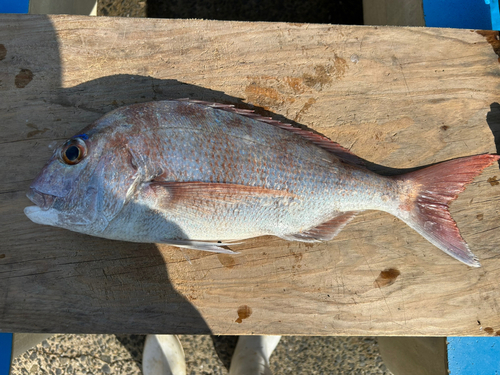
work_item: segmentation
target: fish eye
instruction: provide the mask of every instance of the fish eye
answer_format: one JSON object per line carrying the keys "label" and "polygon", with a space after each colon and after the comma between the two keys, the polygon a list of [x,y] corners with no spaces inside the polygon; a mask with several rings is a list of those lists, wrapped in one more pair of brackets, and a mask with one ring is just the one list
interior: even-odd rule
{"label": "fish eye", "polygon": [[70,165],[74,165],[79,163],[87,154],[87,149],[86,145],[84,141],[78,138],[67,141],[63,147],[61,153],[61,158],[64,163]]}

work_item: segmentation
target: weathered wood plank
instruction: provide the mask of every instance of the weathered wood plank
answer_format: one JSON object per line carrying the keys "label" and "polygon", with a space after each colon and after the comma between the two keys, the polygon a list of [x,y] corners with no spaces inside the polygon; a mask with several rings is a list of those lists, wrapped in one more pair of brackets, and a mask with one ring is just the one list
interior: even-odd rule
{"label": "weathered wood plank", "polygon": [[[381,212],[366,212],[355,219],[335,240],[324,244],[307,245],[266,237],[247,242],[236,249],[242,252],[234,257],[190,251],[183,252],[167,246],[143,245],[104,240],[31,223],[21,211],[29,202],[24,196],[30,182],[50,156],[52,147],[118,105],[144,101],[184,97],[254,106],[279,118],[310,127],[351,149],[383,171],[420,166],[465,155],[496,151],[493,132],[500,138],[499,65],[491,45],[479,33],[463,30],[170,20],[1,15],[0,28],[0,330],[8,331],[67,332],[170,332],[231,334],[412,335],[481,335],[481,326],[500,330],[498,279],[500,274],[499,232],[500,186],[494,182],[499,175],[498,164],[489,168],[453,203],[452,212],[464,236],[484,266],[478,269],[468,268],[444,254],[399,221]],[[380,289],[375,282],[382,270],[396,269],[401,275]],[[236,324],[239,306],[250,306],[252,315]]]}

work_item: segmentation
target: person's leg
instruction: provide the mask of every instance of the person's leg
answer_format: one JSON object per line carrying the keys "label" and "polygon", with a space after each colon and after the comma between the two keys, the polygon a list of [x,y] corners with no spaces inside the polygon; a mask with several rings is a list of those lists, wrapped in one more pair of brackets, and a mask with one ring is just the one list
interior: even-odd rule
{"label": "person's leg", "polygon": [[280,340],[281,336],[240,336],[231,361],[229,375],[271,375],[272,373],[269,366],[269,359]]}
{"label": "person's leg", "polygon": [[181,343],[176,335],[148,335],[146,338],[143,354],[142,366],[144,375],[186,375],[186,368],[184,352]]}

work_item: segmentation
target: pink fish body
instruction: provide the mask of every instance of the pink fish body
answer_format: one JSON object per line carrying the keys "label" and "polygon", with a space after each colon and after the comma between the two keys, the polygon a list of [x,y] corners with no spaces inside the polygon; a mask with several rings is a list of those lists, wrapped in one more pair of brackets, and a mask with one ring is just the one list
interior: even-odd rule
{"label": "pink fish body", "polygon": [[36,205],[25,208],[25,213],[32,221],[105,238],[135,242],[162,243],[208,251],[232,253],[225,246],[233,242],[264,235],[274,235],[287,240],[313,242],[330,240],[358,213],[365,210],[382,210],[400,218],[440,249],[468,265],[480,266],[462,238],[448,210],[448,205],[483,169],[500,158],[496,155],[486,154],[456,159],[404,175],[392,177],[380,176],[364,168],[349,151],[321,136],[224,105],[185,101],[161,101],[123,107],[109,113],[73,137],[58,149],[31,185],[28,196]]}

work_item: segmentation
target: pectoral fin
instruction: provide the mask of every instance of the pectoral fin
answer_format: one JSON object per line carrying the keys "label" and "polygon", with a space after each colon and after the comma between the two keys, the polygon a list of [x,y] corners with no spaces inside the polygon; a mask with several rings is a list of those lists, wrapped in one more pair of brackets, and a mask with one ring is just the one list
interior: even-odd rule
{"label": "pectoral fin", "polygon": [[277,190],[256,186],[251,186],[235,184],[221,183],[191,182],[174,182],[150,181],[143,189],[143,194],[150,199],[156,199],[158,207],[162,208],[171,207],[176,205],[187,206],[191,206],[195,205],[201,207],[208,203],[214,203],[235,204],[252,202],[252,198],[271,198],[290,199],[297,196],[285,190]]}
{"label": "pectoral fin", "polygon": [[229,246],[240,244],[241,243],[225,243],[217,242],[219,243],[198,241],[184,240],[167,240],[161,243],[178,247],[204,251],[217,253],[232,254],[240,254],[224,247]]}

